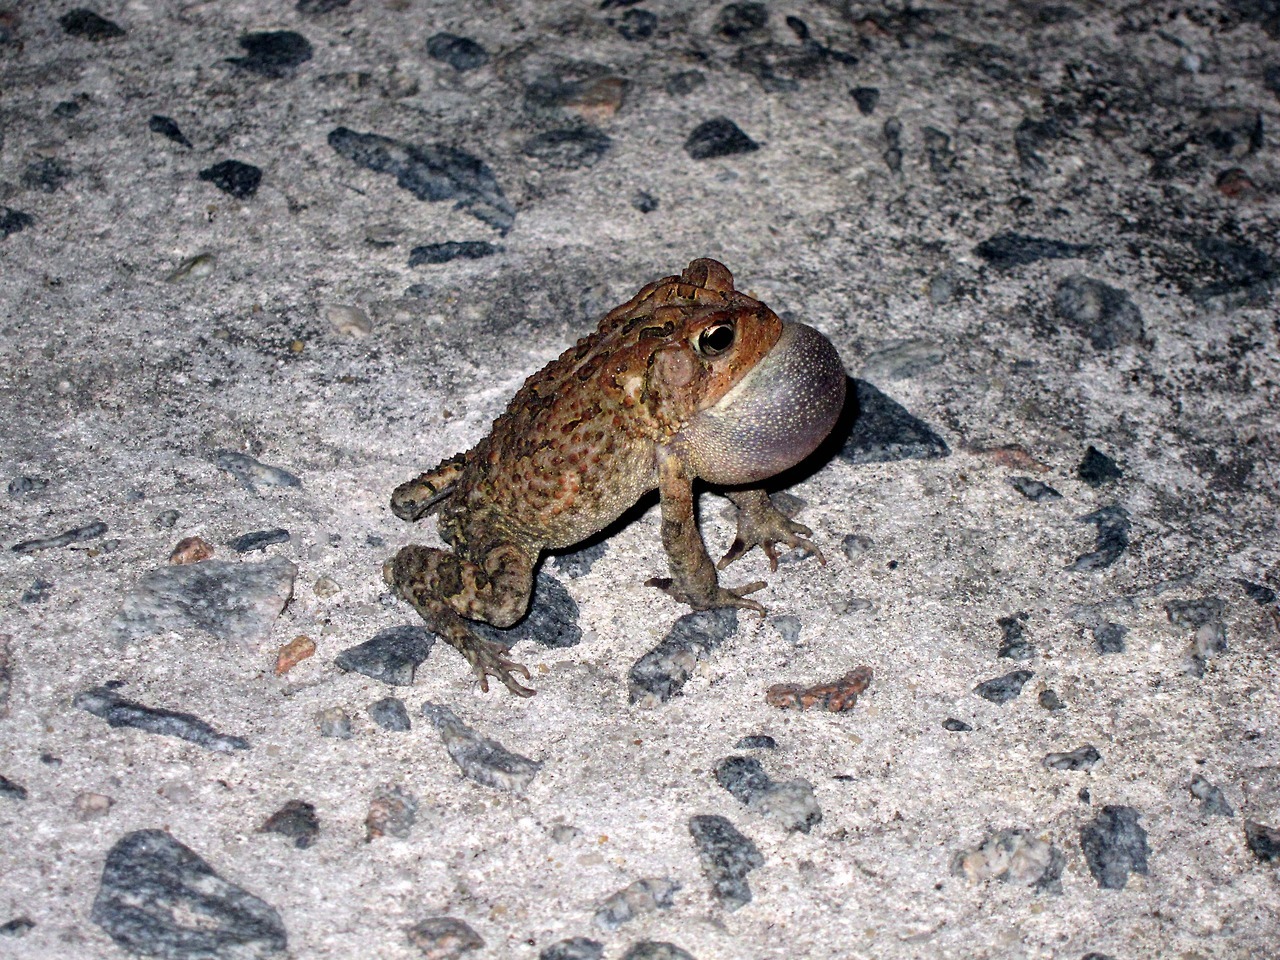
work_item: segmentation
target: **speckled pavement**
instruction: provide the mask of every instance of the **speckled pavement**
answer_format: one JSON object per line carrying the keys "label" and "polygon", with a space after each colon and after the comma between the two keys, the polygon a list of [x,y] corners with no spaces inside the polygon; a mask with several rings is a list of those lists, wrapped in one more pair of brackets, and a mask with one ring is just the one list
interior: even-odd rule
{"label": "speckled pavement", "polygon": [[[1280,204],[1280,8],[1267,0],[1196,3],[681,4],[674,0],[115,2],[94,7],[0,0],[0,478],[9,485],[0,533],[0,956],[17,959],[126,957],[467,958],[1116,960],[1274,957],[1280,949],[1280,706],[1277,702],[1280,468]],[[405,542],[439,543],[431,520],[411,529],[387,508],[395,485],[478,440],[521,383],[642,285],[703,255],[724,261],[742,289],[830,337],[851,374],[904,409],[867,450],[838,441],[787,482],[828,563],[791,557],[773,574],[758,550],[724,573],[729,585],[766,578],[767,619],[677,621],[689,611],[643,582],[666,571],[656,506],[647,501],[588,555],[548,560],[561,646],[518,642],[538,696],[479,693],[461,657],[438,643],[419,666],[379,662],[383,680],[337,665],[342,652],[417,619],[382,583],[381,563]],[[779,709],[769,687],[831,683],[864,665],[872,681],[845,711]],[[632,667],[673,633],[681,684],[671,697],[635,696]],[[702,528],[715,557],[733,537],[724,499],[702,497]],[[169,556],[189,536],[212,546],[212,559],[174,567]]]}

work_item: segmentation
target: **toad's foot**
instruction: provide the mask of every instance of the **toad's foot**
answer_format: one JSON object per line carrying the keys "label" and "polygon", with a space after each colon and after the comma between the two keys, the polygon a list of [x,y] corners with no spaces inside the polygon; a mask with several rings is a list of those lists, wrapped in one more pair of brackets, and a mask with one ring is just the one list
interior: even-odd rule
{"label": "toad's foot", "polygon": [[729,607],[751,610],[759,614],[763,620],[767,610],[755,600],[747,599],[745,595],[762,589],[768,585],[763,581],[757,581],[738,587],[728,588],[716,585],[709,590],[693,594],[676,586],[671,578],[663,577],[655,577],[646,581],[645,585],[659,588],[677,600],[687,604],[695,610],[705,610]]}
{"label": "toad's foot", "polygon": [[812,553],[825,566],[825,558],[817,545],[808,539],[814,533],[810,528],[788,518],[774,507],[765,496],[758,499],[734,498],[738,505],[737,532],[734,542],[717,565],[717,570],[722,570],[752,548],[759,546],[769,559],[771,571],[776,571],[778,567],[777,544]]}
{"label": "toad's foot", "polygon": [[526,680],[530,679],[530,673],[527,667],[506,657],[507,649],[498,644],[481,638],[468,631],[469,636],[467,641],[457,647],[469,662],[478,680],[481,691],[487,693],[488,687],[487,678],[491,676],[502,682],[511,693],[527,698],[535,695],[536,691],[520,684],[512,674],[519,673]]}

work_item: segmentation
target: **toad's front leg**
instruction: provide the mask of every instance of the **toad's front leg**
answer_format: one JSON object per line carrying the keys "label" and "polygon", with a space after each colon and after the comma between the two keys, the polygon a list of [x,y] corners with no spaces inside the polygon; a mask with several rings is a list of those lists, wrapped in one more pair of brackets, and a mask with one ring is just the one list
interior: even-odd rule
{"label": "toad's front leg", "polygon": [[662,536],[672,576],[668,578],[653,578],[646,583],[658,587],[697,610],[731,607],[750,609],[764,615],[766,609],[758,602],[746,598],[746,594],[762,589],[767,585],[761,581],[734,588],[725,588],[719,584],[716,569],[707,553],[695,520],[691,472],[677,455],[668,448],[659,448],[658,455],[660,503],[662,515]]}

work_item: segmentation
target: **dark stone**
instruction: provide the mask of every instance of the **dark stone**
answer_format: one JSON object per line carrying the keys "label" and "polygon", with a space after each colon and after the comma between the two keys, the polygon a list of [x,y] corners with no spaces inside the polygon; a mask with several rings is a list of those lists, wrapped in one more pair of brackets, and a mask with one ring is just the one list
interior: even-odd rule
{"label": "dark stone", "polygon": [[37,493],[42,491],[49,485],[46,479],[24,476],[19,476],[9,482],[7,489],[10,496],[19,497],[31,493]]}
{"label": "dark stone", "polygon": [[95,521],[86,525],[70,529],[62,533],[21,542],[12,546],[11,551],[18,553],[33,553],[41,550],[55,548],[96,539],[104,535],[108,529],[107,525],[101,521]]}
{"label": "dark stone", "polygon": [[1208,236],[1197,239],[1193,245],[1196,252],[1208,261],[1212,268],[1222,279],[1191,291],[1191,298],[1201,305],[1224,298],[1231,304],[1264,304],[1269,302],[1280,271],[1280,266],[1265,252],[1248,244],[1225,240],[1217,236]]}
{"label": "dark stone", "polygon": [[631,205],[640,212],[646,214],[657,210],[660,202],[658,198],[643,190],[639,190],[634,193],[631,200]]}
{"label": "dark stone", "polygon": [[1047,169],[1047,165],[1038,151],[1062,136],[1064,132],[1061,125],[1053,118],[1038,121],[1026,118],[1017,127],[1014,134],[1014,142],[1021,166],[1024,171],[1034,174],[1044,173]]}
{"label": "dark stone", "polygon": [[0,937],[6,937],[16,939],[23,937],[36,926],[35,922],[25,916],[19,916],[0,925]]}
{"label": "dark stone", "polygon": [[177,123],[172,118],[157,114],[151,117],[149,121],[149,129],[153,132],[160,134],[172,141],[189,148],[193,146],[191,142],[181,131]]}
{"label": "dark stone", "polygon": [[951,138],[946,132],[927,126],[923,130],[924,147],[931,171],[936,178],[943,179],[957,167],[957,158],[951,146]]}
{"label": "dark stone", "polygon": [[1183,629],[1197,629],[1207,624],[1221,621],[1225,608],[1225,602],[1218,596],[1208,596],[1194,600],[1176,600],[1165,603],[1166,614],[1171,623]]}
{"label": "dark stone", "polygon": [[12,235],[25,229],[35,222],[33,217],[26,213],[0,204],[0,240],[5,239]]}
{"label": "dark stone", "polygon": [[249,749],[249,741],[244,738],[220,733],[209,724],[192,714],[148,707],[120,696],[107,686],[98,686],[81,691],[73,698],[72,705],[104,720],[112,727],[133,727],[149,733],[180,738],[210,750],[222,752]]}
{"label": "dark stone", "polygon": [[971,725],[957,719],[951,718],[947,718],[942,725],[947,731],[954,732],[967,732],[973,729]]}
{"label": "dark stone", "polygon": [[658,17],[650,11],[632,9],[623,14],[617,26],[618,33],[625,39],[633,42],[646,40],[652,37],[656,31],[658,24]]}
{"label": "dark stone", "polygon": [[1123,653],[1125,649],[1125,637],[1128,632],[1128,627],[1115,623],[1107,622],[1092,628],[1097,650],[1101,654]]}
{"label": "dark stone", "polygon": [[501,629],[480,621],[471,621],[470,626],[479,635],[509,648],[524,640],[530,640],[546,648],[557,649],[574,646],[582,641],[582,631],[578,622],[580,613],[579,608],[560,580],[541,570],[535,580],[533,597],[529,610],[522,619],[510,628]]}
{"label": "dark stone", "polygon": [[1057,259],[1083,257],[1096,251],[1093,245],[1067,243],[1055,240],[1007,232],[991,237],[975,246],[975,252],[994,267],[1004,269],[1025,265],[1044,259]]}
{"label": "dark stone", "polygon": [[1044,757],[1042,763],[1046,768],[1069,771],[1090,769],[1103,759],[1098,750],[1091,745],[1084,745],[1074,750],[1065,752],[1051,752]]}
{"label": "dark stone", "polygon": [[259,485],[269,487],[302,487],[301,479],[284,469],[265,464],[248,455],[232,451],[218,450],[215,454],[217,466],[233,475],[240,484],[251,493],[257,493]]}
{"label": "dark stone", "polygon": [[201,857],[162,830],[139,830],[123,836],[108,853],[90,917],[122,948],[130,953],[161,957],[167,960],[232,960],[264,960],[287,949],[287,933],[274,907],[218,875]]}
{"label": "dark stone", "polygon": [[665,878],[642,878],[617,891],[602,902],[594,913],[593,921],[601,930],[614,931],[644,913],[670,909],[674,903],[674,895],[680,888],[680,884]]}
{"label": "dark stone", "polygon": [[523,143],[522,151],[525,155],[542,161],[553,167],[568,170],[581,169],[595,165],[611,147],[612,140],[601,131],[593,127],[585,126],[576,128],[549,131],[530,138]]}
{"label": "dark stone", "polygon": [[200,171],[198,175],[201,180],[210,182],[219,189],[237,199],[247,199],[256,193],[262,178],[262,171],[258,167],[235,160],[226,160]]}
{"label": "dark stone", "polygon": [[299,13],[306,15],[322,15],[348,6],[352,0],[297,0],[296,9]]}
{"label": "dark stone", "polygon": [[998,618],[997,623],[1002,631],[1002,641],[997,653],[997,657],[1021,661],[1030,660],[1035,654],[1034,648],[1026,638],[1024,623],[1029,615],[1025,613],[1019,613],[1014,615]]}
{"label": "dark stone", "polygon": [[[852,404],[846,399],[846,415],[851,411],[857,415],[838,454],[840,458],[855,464],[886,462],[908,459],[935,459],[949,456],[950,452],[946,442],[928,426],[874,386],[862,380],[852,380],[847,389],[847,396],[855,399]],[[839,424],[832,434],[840,430]]]}
{"label": "dark stone", "polygon": [[714,26],[715,32],[721,37],[732,42],[740,42],[753,37],[763,32],[768,23],[768,11],[764,3],[754,2],[728,3],[721,9]]}
{"label": "dark stone", "polygon": [[28,791],[24,786],[0,774],[0,797],[12,800],[26,800],[28,796]]}
{"label": "dark stone", "polygon": [[1149,854],[1145,830],[1136,822],[1141,815],[1135,808],[1127,806],[1105,805],[1094,820],[1080,829],[1081,846],[1088,866],[1099,886],[1105,889],[1122,889],[1126,886],[1130,873],[1148,874],[1147,858]]}
{"label": "dark stone", "polygon": [[70,119],[79,115],[83,109],[83,105],[79,102],[75,100],[60,101],[52,111],[52,116],[56,119]]}
{"label": "dark stone", "polygon": [[1142,338],[1144,330],[1141,314],[1126,291],[1078,274],[1063,279],[1055,292],[1054,304],[1058,315],[1069,325],[1088,338],[1095,349],[1101,351],[1139,342]]}
{"label": "dark stone", "polygon": [[697,70],[690,70],[681,72],[670,77],[665,84],[666,91],[673,96],[685,96],[703,87],[707,82],[705,74]]}
{"label": "dark stone", "polygon": [[27,189],[48,193],[54,193],[64,185],[73,175],[71,168],[55,157],[46,157],[30,163],[25,167],[21,176],[22,185]]}
{"label": "dark stone", "polygon": [[1130,517],[1125,509],[1118,505],[1111,505],[1079,518],[1080,522],[1094,524],[1097,528],[1097,537],[1094,551],[1080,556],[1066,568],[1070,571],[1102,569],[1114,563],[1129,545]]}
{"label": "dark stone", "polygon": [[296,847],[304,849],[312,845],[319,833],[320,823],[314,805],[308,802],[295,799],[287,802],[282,808],[271,815],[259,828],[259,832],[276,833],[291,839]]}
{"label": "dark stone", "polygon": [[734,745],[734,749],[776,749],[777,745],[776,741],[772,736],[766,735],[750,735],[740,738]]}
{"label": "dark stone", "polygon": [[1256,153],[1263,145],[1263,124],[1261,112],[1250,108],[1230,107],[1206,109],[1199,120],[1199,137],[1212,148],[1233,159],[1242,159]]}
{"label": "dark stone", "polygon": [[731,120],[726,117],[720,116],[708,120],[699,125],[690,133],[685,142],[684,147],[689,156],[696,160],[710,159],[750,152],[759,149],[759,145],[748,136]]}
{"label": "dark stone", "polygon": [[376,789],[370,803],[365,822],[367,843],[385,835],[407,840],[415,823],[419,803],[416,797],[399,785],[383,784]]}
{"label": "dark stone", "polygon": [[604,944],[585,937],[574,937],[560,941],[545,948],[538,954],[538,960],[603,960],[604,952]]}
{"label": "dark stone", "polygon": [[855,87],[850,92],[861,114],[867,117],[873,113],[880,99],[880,89],[873,87]]}
{"label": "dark stone", "polygon": [[1195,775],[1189,785],[1189,793],[1199,802],[1201,812],[1206,815],[1213,816],[1234,817],[1235,813],[1222,790],[1200,775]]}
{"label": "dark stone", "polygon": [[115,23],[88,9],[76,8],[61,16],[58,21],[68,35],[96,42],[120,38],[126,35],[126,31]]}
{"label": "dark stone", "polygon": [[417,146],[373,134],[362,134],[340,126],[328,134],[328,143],[338,154],[367,169],[394,176],[398,185],[422,201],[456,200],[456,206],[505,234],[514,223],[515,209],[499,186],[491,170],[479,159],[459,149],[440,143]]}
{"label": "dark stone", "polygon": [[712,884],[713,892],[729,911],[738,909],[751,901],[752,894],[747,882],[747,876],[750,871],[764,865],[764,858],[754,843],[735,828],[727,818],[717,815],[696,815],[689,820],[689,830],[694,840],[703,869]]}
{"label": "dark stone", "polygon": [[1034,675],[1033,671],[1019,670],[983,682],[974,687],[974,693],[996,704],[1004,704],[1016,698],[1021,692],[1023,687]]}
{"label": "dark stone", "polygon": [[810,40],[810,30],[807,24],[798,17],[791,15],[787,15],[784,21],[789,29],[793,32],[797,40],[802,41]]}
{"label": "dark stone", "polygon": [[314,50],[306,38],[296,32],[283,30],[250,33],[240,37],[238,43],[248,54],[243,57],[229,58],[229,62],[247,71],[272,79],[280,79],[292,76],[298,66],[312,58]]}
{"label": "dark stone", "polygon": [[485,48],[472,39],[448,33],[440,32],[429,38],[426,45],[426,52],[431,58],[448,64],[460,73],[484,67],[490,58]]}
{"label": "dark stone", "polygon": [[1274,863],[1280,861],[1280,829],[1272,828],[1251,820],[1246,820],[1244,826],[1247,845],[1258,860],[1265,863]]}
{"label": "dark stone", "polygon": [[446,749],[465,777],[486,786],[517,793],[523,792],[538,772],[542,764],[510,751],[494,740],[481,736],[465,724],[448,708],[427,702],[423,704],[422,713],[439,733]]}
{"label": "dark stone", "polygon": [[774,784],[757,759],[746,757],[732,756],[723,759],[715,768],[716,781],[742,804],[748,804],[751,800],[767,791]]}
{"label": "dark stone", "polygon": [[409,928],[407,934],[410,944],[418,949],[427,960],[458,960],[463,954],[485,947],[484,939],[463,921],[449,916],[430,917]]}
{"label": "dark stone", "polygon": [[282,528],[274,528],[274,529],[255,531],[244,534],[232,540],[229,545],[238,553],[243,554],[266,549],[266,547],[277,544],[289,542],[291,538],[289,531]]}
{"label": "dark stone", "polygon": [[1275,591],[1263,585],[1239,578],[1235,578],[1235,582],[1242,587],[1249,598],[1259,605],[1267,605],[1275,602],[1277,595]]}
{"label": "dark stone", "polygon": [[423,628],[412,624],[382,629],[370,639],[339,653],[334,662],[341,670],[357,672],[392,685],[407,686],[412,684],[416,668],[428,657],[436,636]]}
{"label": "dark stone", "polygon": [[411,722],[404,703],[396,697],[387,697],[370,705],[368,709],[370,716],[382,729],[393,732],[403,732],[411,730]]}
{"label": "dark stone", "polygon": [[1025,476],[1011,476],[1006,479],[1014,488],[1026,498],[1035,502],[1041,502],[1061,499],[1062,495],[1054,488],[1044,483]]}
{"label": "dark stone", "polygon": [[786,92],[798,89],[801,81],[811,79],[820,75],[826,63],[826,50],[813,43],[797,47],[767,42],[742,47],[731,61],[734,67],[756,77],[763,89],[769,92]]}
{"label": "dark stone", "polygon": [[431,265],[441,264],[457,259],[480,259],[496,253],[498,248],[486,241],[448,241],[418,246],[411,249],[408,266],[415,267],[426,264]]}
{"label": "dark stone", "polygon": [[53,582],[38,578],[23,593],[21,597],[21,602],[26,603],[41,603],[47,600],[54,586]]}
{"label": "dark stone", "polygon": [[1044,689],[1038,696],[1038,703],[1044,709],[1051,711],[1057,711],[1065,709],[1066,705],[1053,689]]}
{"label": "dark stone", "polygon": [[585,547],[555,556],[554,561],[557,570],[565,576],[571,579],[576,579],[586,575],[590,572],[596,561],[603,557],[607,550],[607,541],[601,540]]}
{"label": "dark stone", "polygon": [[736,632],[738,625],[737,613],[732,607],[685,614],[678,619],[661,642],[634,664],[628,674],[630,703],[642,701],[653,703],[666,702],[679,693],[691,675],[696,662],[704,659]]}
{"label": "dark stone", "polygon": [[1087,449],[1085,456],[1077,471],[1078,478],[1093,487],[1097,488],[1122,477],[1123,473],[1114,460],[1091,445]]}
{"label": "dark stone", "polygon": [[666,941],[642,940],[632,944],[622,956],[620,960],[697,960],[691,954],[672,943]]}

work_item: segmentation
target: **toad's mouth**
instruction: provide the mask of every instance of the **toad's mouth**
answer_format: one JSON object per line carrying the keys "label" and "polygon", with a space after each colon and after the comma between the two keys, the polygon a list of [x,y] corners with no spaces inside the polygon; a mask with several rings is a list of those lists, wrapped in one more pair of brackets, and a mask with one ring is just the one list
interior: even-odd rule
{"label": "toad's mouth", "polygon": [[729,485],[757,482],[796,465],[816,449],[838,420],[845,400],[846,375],[836,349],[824,335],[803,323],[785,323],[776,345],[715,405],[697,414],[681,432],[698,475],[709,482]]}

